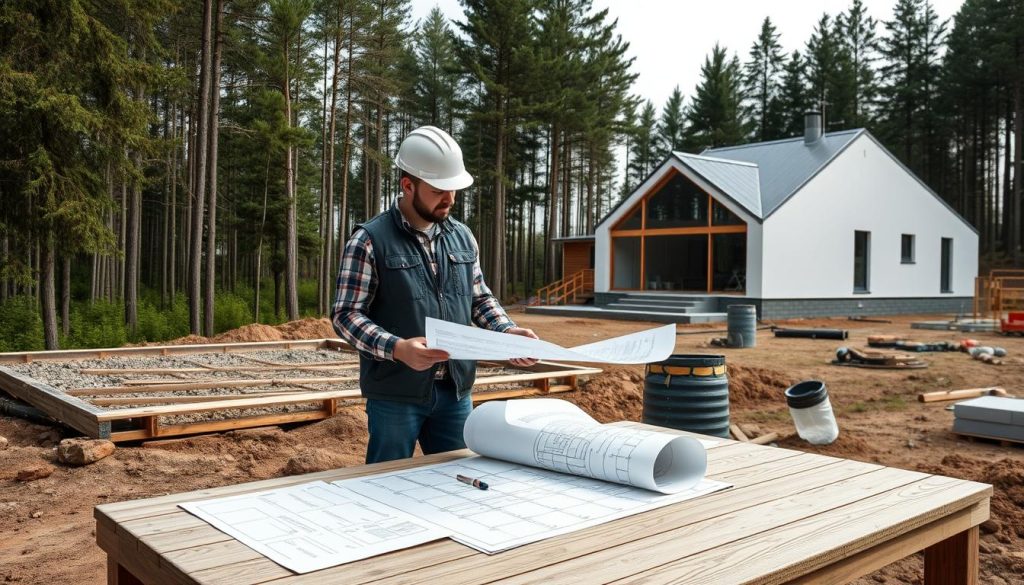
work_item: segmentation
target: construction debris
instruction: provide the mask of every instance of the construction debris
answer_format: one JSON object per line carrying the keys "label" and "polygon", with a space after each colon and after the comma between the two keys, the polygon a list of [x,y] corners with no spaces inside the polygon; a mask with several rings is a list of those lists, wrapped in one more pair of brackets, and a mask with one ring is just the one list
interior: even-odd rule
{"label": "construction debris", "polygon": [[924,368],[929,365],[912,354],[879,351],[875,350],[841,347],[836,350],[836,359],[830,362],[834,365],[871,368],[898,369]]}
{"label": "construction debris", "polygon": [[893,322],[891,320],[872,318],[863,317],[859,316],[850,316],[847,320],[860,322],[875,323],[890,324]]}
{"label": "construction debris", "polygon": [[904,351],[919,352],[930,352],[961,351],[961,344],[953,342],[919,342],[908,340],[899,336],[883,335],[868,336],[868,345],[877,348],[896,348]]}

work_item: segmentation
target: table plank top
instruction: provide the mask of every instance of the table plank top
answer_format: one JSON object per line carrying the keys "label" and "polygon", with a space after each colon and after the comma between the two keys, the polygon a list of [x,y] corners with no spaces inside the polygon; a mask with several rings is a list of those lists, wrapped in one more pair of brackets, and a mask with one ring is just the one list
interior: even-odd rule
{"label": "table plank top", "polygon": [[[318,480],[331,481],[452,460],[472,454],[467,450],[373,465],[353,467],[98,506],[95,511],[98,543],[107,553],[127,567],[145,583],[270,583],[281,585],[296,583],[473,583],[496,582],[535,583],[619,583],[684,581],[688,583],[783,583],[848,560],[880,544],[908,538],[936,522],[957,515],[959,522],[975,526],[988,518],[989,485],[790,450],[720,439],[708,452],[708,477],[733,484],[730,489],[516,548],[491,556],[447,539],[297,576],[178,507],[179,503],[271,489]],[[645,426],[638,423],[618,423],[624,426]]]}

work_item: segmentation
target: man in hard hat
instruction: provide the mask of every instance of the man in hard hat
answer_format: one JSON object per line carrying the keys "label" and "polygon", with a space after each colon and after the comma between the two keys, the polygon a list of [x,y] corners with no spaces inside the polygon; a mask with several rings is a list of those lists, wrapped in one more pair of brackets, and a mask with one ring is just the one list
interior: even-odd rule
{"label": "man in hard hat", "polygon": [[[400,145],[396,163],[399,168],[402,195],[391,208],[356,228],[347,243],[340,266],[332,318],[334,330],[360,352],[360,387],[366,402],[369,436],[366,459],[367,464],[410,457],[418,440],[424,455],[464,448],[463,426],[472,408],[470,392],[475,379],[476,361],[450,359],[445,351],[426,347],[425,322],[426,316],[533,338],[538,337],[529,329],[517,327],[485,284],[478,260],[478,244],[468,227],[449,216],[457,191],[469,187],[474,180],[465,170],[461,149],[449,134],[433,126],[424,126],[412,131]],[[532,366],[534,359],[511,360],[516,366]]]}

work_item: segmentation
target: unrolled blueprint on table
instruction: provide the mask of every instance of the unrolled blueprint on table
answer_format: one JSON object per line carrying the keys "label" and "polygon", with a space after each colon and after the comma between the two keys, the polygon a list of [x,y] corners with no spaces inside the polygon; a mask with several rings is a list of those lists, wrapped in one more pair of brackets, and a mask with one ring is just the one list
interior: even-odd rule
{"label": "unrolled blueprint on table", "polygon": [[491,360],[502,360],[514,358],[530,358],[573,361],[631,364],[655,362],[664,360],[673,352],[676,338],[675,324],[668,325],[575,347],[565,348],[547,341],[462,325],[427,317],[425,325],[425,335],[428,347],[446,350],[452,359]]}
{"label": "unrolled blueprint on table", "polygon": [[179,504],[181,507],[275,562],[297,573],[304,573],[444,538],[449,534],[439,527],[359,495],[341,487],[320,481],[290,487],[223,498]]}
{"label": "unrolled blueprint on table", "polygon": [[[727,488],[728,484],[704,479],[707,447],[716,442],[626,427],[601,425],[575,405],[555,398],[484,403],[473,411],[464,428],[467,447],[484,456],[337,482],[353,491],[443,527],[453,539],[490,554]],[[481,480],[490,486],[485,491],[457,481],[459,475]]]}
{"label": "unrolled blueprint on table", "polygon": [[[336,483],[385,504],[434,523],[451,533],[451,539],[489,554],[600,524],[649,510],[691,499],[726,488],[728,484],[704,479],[689,489],[667,495],[639,488],[580,477],[483,457],[473,457],[456,461],[341,481]],[[457,474],[480,479],[489,485],[489,489],[481,490],[457,481]]]}

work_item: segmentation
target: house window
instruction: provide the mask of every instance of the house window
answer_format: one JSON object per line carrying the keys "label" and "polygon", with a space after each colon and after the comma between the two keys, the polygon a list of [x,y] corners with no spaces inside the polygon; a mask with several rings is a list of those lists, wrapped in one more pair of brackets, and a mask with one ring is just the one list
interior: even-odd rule
{"label": "house window", "polygon": [[951,280],[952,274],[952,250],[953,242],[952,238],[941,238],[940,292],[945,293],[953,293]]}
{"label": "house window", "polygon": [[901,263],[906,264],[911,264],[915,263],[915,236],[911,234],[902,234],[901,239]]}
{"label": "house window", "polygon": [[859,293],[865,293],[869,292],[869,276],[870,268],[869,264],[870,248],[870,232],[864,231],[855,231],[854,260],[854,292]]}

